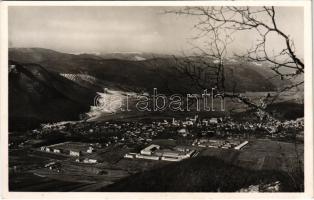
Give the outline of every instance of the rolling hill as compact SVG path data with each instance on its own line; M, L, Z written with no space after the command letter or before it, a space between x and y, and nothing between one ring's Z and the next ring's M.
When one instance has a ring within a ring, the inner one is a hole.
M48 122L54 122L64 120L73 120L79 118L79 114L87 112L92 104L97 91L96 89L90 88L86 88L53 72L48 71L39 65L35 64L21 64L14 61L10 61L9 74L9 123L10 130L22 130L36 127L39 123Z

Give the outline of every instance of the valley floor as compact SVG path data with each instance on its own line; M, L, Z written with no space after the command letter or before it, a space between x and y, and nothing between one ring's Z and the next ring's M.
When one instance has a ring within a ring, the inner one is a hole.
M116 145L115 147L108 147L103 155L104 162L96 164L79 163L75 162L69 157L50 153L42 152L36 148L20 149L10 150L9 160L10 162L10 191L93 191L106 190L106 187L119 182L127 177L160 168L175 163L163 161L155 161L139 159L133 159L123 158L124 154L133 150L126 147ZM303 153L304 149L303 144L297 144L297 152L295 149L295 144L286 142L273 141L269 139L255 139L250 141L246 147L240 150L194 147L190 146L190 148L197 148L200 153L196 156L200 165L203 160L213 157L223 161L229 166L234 166L241 167L241 170L256 170L254 171L272 170L279 171L291 174L298 170L301 165L303 170ZM60 163L59 169L50 169L43 166L52 162ZM166 139L154 141L159 144L172 143Z

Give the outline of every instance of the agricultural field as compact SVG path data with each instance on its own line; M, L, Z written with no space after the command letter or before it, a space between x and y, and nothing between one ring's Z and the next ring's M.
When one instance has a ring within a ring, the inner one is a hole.
M241 166L241 162L249 160L254 162L256 164L251 166L251 168L258 169L273 169L285 171L288 171L298 167L296 164L300 161L303 168L304 158L303 156L304 152L304 148L303 144L298 144L295 149L294 143L291 143L275 141L265 139L265 140L259 139L261 140L251 141L248 146L243 149L239 155L238 158L239 165ZM291 163L295 163L292 166Z
M293 143L282 142L265 139L257 139L249 142L249 144L239 151L230 149L230 150L210 148L204 148L198 156L211 156L216 157L224 161L238 166L255 170L275 170L290 171L294 170L299 167L298 158L303 169L304 157L303 159L304 148L302 144L297 144L297 152Z

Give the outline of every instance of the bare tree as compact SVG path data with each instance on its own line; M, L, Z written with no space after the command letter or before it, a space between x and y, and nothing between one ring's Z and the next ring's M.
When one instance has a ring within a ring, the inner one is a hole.
M207 64L207 68L216 69L216 87L224 91L225 97L235 98L252 108L256 109L260 115L266 115L268 120L273 119L271 115L266 110L267 106L275 101L281 93L304 84L303 80L291 84L283 88L274 95L260 99L260 103L255 103L248 98L240 94L235 93L235 88L233 88L231 93L226 91L224 85L224 61L227 56L228 45L233 41L232 37L236 32L249 31L256 36L256 43L250 48L241 54L237 53L236 56L251 62L255 62L269 65L275 76L270 78L293 79L304 74L304 66L303 59L297 56L293 39L288 34L281 30L276 17L276 11L275 7L233 7L228 6L224 7L186 7L176 10L167 11L167 13L174 13L180 15L184 15L197 17L198 21L194 26L198 32L197 36L193 39L205 39L205 46L195 46L195 48L201 52L201 56L208 57L219 61L217 65ZM183 72L189 76L201 87L206 87L206 84L202 84L201 76L193 71L187 69L193 66L192 61L184 64ZM281 48L275 49L269 49L270 36L276 36L278 43L282 44ZM297 160L299 164L299 174L303 174L302 166L297 148L296 139L295 134L295 151ZM295 180L292 176L293 182ZM301 188L303 187L301 182Z
M233 7L228 6L224 7L185 7L181 9L167 11L167 13L172 13L180 15L184 15L197 17L198 21L194 26L199 32L193 39L205 39L204 46L194 46L202 55L219 60L219 64L215 66L218 72L216 79L222 83L216 82L216 85L220 85L220 89L224 89L224 60L227 55L227 46L233 41L232 37L236 32L249 31L256 35L256 42L252 47L241 54L237 53L236 56L252 62L256 62L270 65L275 74L272 78L279 77L282 79L292 79L299 75L303 75L304 71L304 63L296 54L294 43L292 38L278 27L276 19L276 9L273 7ZM266 106L254 103L242 95L234 93L234 87L232 93L225 93L225 97L236 98L249 106L263 111ZM269 104L273 103L282 92L295 88L303 84L303 80L284 87L276 94L263 99L265 103ZM274 33L278 42L282 41L282 46L280 50L268 49L269 42L271 42L269 38ZM196 79L195 74L190 76ZM213 66L208 67L213 69ZM186 73L190 72L185 70Z
M182 15L193 15L199 17L199 22L194 26L199 30L203 31L199 36L205 36L211 33L214 33L214 35L222 30L225 32L229 32L229 34L225 34L226 37L237 31L254 31L258 36L258 43L253 47L247 51L246 58L247 58L253 61L264 62L271 62L274 66L272 69L280 75L285 76L294 76L304 72L304 64L302 60L296 56L295 48L293 40L290 36L278 28L276 20L276 11L274 7L228 7L186 7L180 10L174 11L169 11ZM278 37L284 41L285 45L280 52L271 55L266 46L268 37L272 33L276 33ZM283 73L279 70L282 68L294 69L294 73Z

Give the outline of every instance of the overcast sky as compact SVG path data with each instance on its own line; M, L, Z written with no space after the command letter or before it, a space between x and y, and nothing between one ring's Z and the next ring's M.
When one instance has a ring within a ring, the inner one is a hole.
M69 53L79 53L84 52L88 53L135 52L164 53L167 54L177 54L182 51L187 52L191 52L191 38L196 34L193 25L198 21L195 18L165 14L162 13L168 7L9 7L9 43L10 47L41 47ZM277 8L276 14L278 25L280 28L291 36L294 40L298 55L303 56L303 9L295 7ZM235 36L235 40L231 46L229 51L234 52L241 51L250 47L255 39L255 35L248 32L243 32ZM275 39L271 44L276 46L277 41Z

